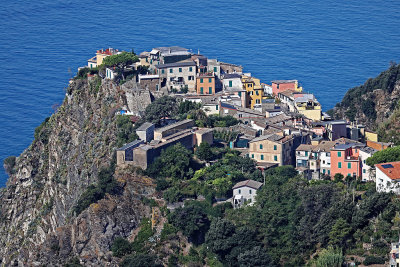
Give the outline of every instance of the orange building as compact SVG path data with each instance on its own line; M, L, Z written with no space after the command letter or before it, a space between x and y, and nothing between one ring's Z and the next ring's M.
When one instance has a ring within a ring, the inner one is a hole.
M351 144L347 143L348 144L339 144L334 147L331 151L331 171L332 177L338 173L342 174L344 177L349 176L362 177L361 169L362 171L361 161L359 155L359 148L355 144Z
M274 80L276 81L272 81L272 91L275 96L279 95L277 94L279 93L288 90L292 91L296 91L300 92L302 91L302 87L298 87L298 81L296 80Z
M196 79L196 88L197 94L202 95L206 94L207 95L211 95L215 94L215 77L214 75L209 73L204 73L206 74L200 74Z

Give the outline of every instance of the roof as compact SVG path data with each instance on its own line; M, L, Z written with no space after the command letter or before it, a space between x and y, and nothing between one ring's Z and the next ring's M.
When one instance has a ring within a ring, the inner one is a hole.
M223 75L223 79L228 79L241 78L241 75L240 75L236 73L232 73L230 74L225 74Z
M238 110L237 109L235 106L228 104L225 102L220 102L220 104L222 108L226 108L234 110Z
M263 135L256 138L250 141L250 143L266 140L269 140L275 142L280 140L283 139L283 136L280 136L275 134L271 134L269 135Z
M157 65L156 68L161 69L177 67L195 66L196 66L196 63L193 61L183 61L181 62L180 62L164 64Z
M310 151L316 146L306 144L302 144L298 146L296 150L297 151Z
M334 150L345 150L354 146L356 144L350 143L346 143L342 144L339 144L334 146Z
M144 131L151 127L152 126L154 126L154 124L147 122L143 123L136 131Z
M136 140L134 141L129 143L117 149L119 151L124 151L129 148L133 146L135 146L143 143L143 140Z
M298 81L296 80L275 80L270 82L278 84L287 83L294 83Z
M189 50L187 49L182 47L176 46L173 46L169 47L157 47L152 50L157 50L161 52L162 53L168 53L181 52L185 52Z
M257 190L258 189L263 185L261 184L263 183L252 180L247 180L239 182L238 183L234 185L233 189L234 189L246 186Z
M359 149L364 152L372 155L373 154L376 152L377 152L377 150L373 148L366 146Z
M199 129L195 131L195 133L202 134L209 133L207 132L211 132L214 130L210 128L199 128Z
M400 161L396 161L398 162L392 162L377 164L375 164L375 167L382 171L383 173L391 179L394 180L399 180L400 178Z
M161 132L169 130L174 128L175 127L185 124L194 120L188 119L185 120L176 122L177 123L170 124L164 127L156 129L157 132Z

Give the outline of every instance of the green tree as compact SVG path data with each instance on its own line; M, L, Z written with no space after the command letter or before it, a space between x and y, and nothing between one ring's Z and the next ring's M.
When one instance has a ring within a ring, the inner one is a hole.
M339 173L336 173L334 176L334 181L337 182L342 182L344 178L343 174Z
M343 247L345 244L350 235L351 231L351 227L350 226L344 219L340 218L335 222L335 223L332 228L331 232L329 233L329 237L330 241L329 242L332 246Z
M342 253L339 249L334 249L331 247L327 248L329 249L324 249L318 254L318 258L316 260L312 261L310 265L314 267L341 267L344 261L344 257Z
M264 266L273 266L273 264L267 252L263 247L259 246L255 246L249 250L244 251L243 253L239 254L238 258L238 262L239 266L243 267Z
M202 142L198 148L196 150L195 155L201 160L209 161L213 159L214 157L214 155L211 149L211 147L209 143L207 142Z
M192 158L192 153L181 144L179 143L175 145L170 147L162 151L160 156L156 159L154 163L150 165L146 171L148 175L155 178L164 177L168 177L176 180L179 179L184 179L190 177L192 172L190 165Z
M196 203L192 203L186 204L185 207L176 209L173 213L169 214L168 219L169 223L181 230L190 240L196 244L200 244L204 242L204 236L207 231L209 227L210 222L205 212L201 206Z
M139 61L138 57L133 53L127 52L122 52L122 53L115 55L108 56L104 59L102 64L108 67L116 67L121 70L123 80L125 80L124 74L125 70L126 67L133 64L134 63Z
M3 162L3 166L7 174L11 175L13 172L14 166L15 168L16 161L16 157L14 156L10 156L6 158Z
M175 98L168 96L163 96L152 103L146 107L144 119L149 122L156 124L156 126L160 126L163 121L167 118L169 118L173 117L177 114L178 108Z
M400 161L400 146L395 146L397 147L388 148L377 152L373 154L373 156L368 158L366 161L367 165L371 166L372 167L376 164L390 162Z
M121 257L127 254L131 253L131 245L129 241L121 237L117 237L114 241L111 247L111 251L113 252L113 256L117 257Z

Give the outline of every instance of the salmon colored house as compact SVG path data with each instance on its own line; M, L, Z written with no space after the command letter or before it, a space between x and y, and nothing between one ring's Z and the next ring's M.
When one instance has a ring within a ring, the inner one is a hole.
M274 80L276 81L272 81L272 93L277 96L278 94L279 93L287 90L300 92L302 91L302 87L298 87L298 80Z
M339 144L335 146L331 151L331 173L332 177L338 173L342 174L344 177L349 176L361 177L362 175L361 169L362 171L361 161L359 155L359 148L355 144L351 144L347 143L348 144Z
M215 94L215 77L213 74L207 73L205 74L200 74L196 79L196 88L197 94L202 95L206 95L204 94L211 95Z

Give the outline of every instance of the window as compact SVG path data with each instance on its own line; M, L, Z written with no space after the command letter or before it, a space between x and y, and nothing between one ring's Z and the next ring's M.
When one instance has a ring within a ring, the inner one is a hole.
M202 87L200 87L200 94L204 94L203 93L204 88Z
M260 104L260 100L258 99L256 99L256 104Z
M229 81L229 87L232 87L232 81Z
M330 157L330 152L326 153L326 156L329 157Z
M351 163L348 163L348 169L351 169Z
M214 67L214 72L217 72L217 67Z
M182 72L182 68L179 68L179 72Z
M260 149L263 149L263 145L261 144L259 145Z
M200 83L203 83L203 78L201 78L200 81Z
M260 159L261 157L261 160L264 160L264 155L261 155Z
M254 158L254 154L252 154L251 157Z
M188 80L194 80L194 76L188 76Z
M242 114L239 114L238 117L241 118L242 118Z
M228 114L229 112L228 108L227 110L226 108L224 111L225 114Z
M192 72L192 67L189 67L189 72Z
M209 83L212 83L212 78L209 78Z
M163 68L161 72L162 72L163 75L165 72L165 70Z
M168 72L173 73L173 69L169 69L171 70Z
M274 157L274 161L277 161L278 160L276 154Z
M216 104L216 110L220 109L219 108L218 104L217 106Z
M338 162L338 168L341 168L342 167L342 163L340 162Z
M241 92L238 92L239 97L241 97Z
M249 194L252 194L252 190L250 188L249 190Z
M323 160L323 164L325 164L325 160Z
M341 158L341 152L339 150L337 154L339 158L340 156Z
M366 173L366 169L363 169L363 173L365 174Z
M248 87L252 87L253 85L252 84L248 84Z
M363 160L363 164L366 164L366 160Z
M311 166L314 166L314 164L315 163L311 162Z
M259 93L260 92L256 91L256 95L259 95Z
M330 170L328 168L328 175L330 175Z
M305 151L305 156L308 156L308 151Z
M323 170L323 174L325 174L326 170L324 168Z
M277 150L277 146L275 144L274 146L274 150Z
M241 192L240 188L238 191L239 195Z
M212 87L209 87L209 94L212 94Z

